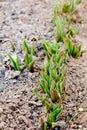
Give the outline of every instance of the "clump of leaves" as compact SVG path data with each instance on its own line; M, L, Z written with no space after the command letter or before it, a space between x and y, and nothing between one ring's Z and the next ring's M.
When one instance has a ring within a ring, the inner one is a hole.
M29 47L27 42L24 40L24 49L26 53L25 56L24 60L25 64L25 65L28 69L30 72L34 72L34 62L35 64L34 56L33 56L35 53L35 49L34 42L32 48Z
M69 38L65 38L67 39L64 39L66 51L67 51L69 56L71 56L75 58L77 58L82 55L81 45L79 46L78 46L72 42L73 41Z
M77 18L76 20L75 17L78 12L77 5L79 5L80 4L82 0L74 0L72 1L68 0L68 1L64 3L65 2L60 2L59 4L55 6L54 13L53 22L54 24L55 19L60 16L62 16L64 20L65 17L69 25L71 22L76 22Z
M41 73L41 76L42 80L40 86L41 84L41 88L45 94L46 93L48 96L49 97L50 97L53 102L57 102L61 104L62 101L61 96L63 92L64 88L65 73L66 73L64 65L65 61L65 59L63 57L63 51L61 51L59 50L60 46L56 43L51 44L50 42L45 42L43 46L44 46L45 53L47 57L45 61L45 64L43 69Z
M68 26L68 32L67 30L68 37L75 37L77 32L77 30L71 26Z
M60 45L57 43L56 42L52 43L51 43L47 41L46 40L43 44L43 48L46 55L49 60L52 56L53 55L59 52Z
M58 119L58 118L62 112L62 109L60 105L56 105L48 114L47 112L47 120L45 122L42 117L40 120L41 125L41 129L44 130L48 130L49 129L50 130L53 122L57 121Z
M34 42L31 48L29 46L26 40L24 40L24 49L27 54L29 54L34 55L35 53L35 47Z
M67 1L67 2L63 4L62 13L72 13L73 12L75 8L74 4L74 0L73 2L69 1Z
M54 17L58 15L58 14L62 14L62 3L60 3L56 5L54 9Z
M8 55L11 62L15 70L20 71L21 70L20 65L20 61L17 55L16 60L14 59L10 53Z
M68 1L64 3L65 2L60 2L60 4L56 5L54 9L54 16L57 16L58 14L61 15L59 14L63 15L63 13L68 13L69 15L75 13L77 10L76 5L78 5L83 1L81 0L74 0L72 1L68 0Z
M59 41L63 42L63 38L66 37L66 31L65 33L66 26L65 28L66 23L66 19L65 19L60 16L58 17L54 20L55 30L55 38L58 43Z
M50 113L49 113L47 118L47 122L49 126L52 126L52 122L58 121L57 120L60 115L62 111L62 109L60 105L56 105Z
M53 70L49 73L51 75L47 75L44 71L42 74L42 79L41 84L40 84L43 91L45 93L49 96L47 97L50 97L53 102L57 102L61 104L62 102L62 98L61 97L63 93L64 89L64 83L65 77L64 73L66 72L62 71L61 74L58 74L56 71L56 70L51 69Z
M55 19L54 24L55 22L55 38L57 42L64 42L64 38L68 37L66 36L71 37L75 37L77 33L78 35L79 31L79 28L72 27L71 24L70 26L66 19L65 20L61 17L57 17L59 18Z
M34 65L35 61L32 55L26 53L24 60L25 64L26 68L27 67L30 72L34 72Z

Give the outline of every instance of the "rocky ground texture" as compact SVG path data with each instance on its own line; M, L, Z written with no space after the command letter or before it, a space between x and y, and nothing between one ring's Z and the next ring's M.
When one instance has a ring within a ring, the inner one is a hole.
M51 24L53 9L57 1L57 0L52 1L52 0L45 1L45 0L9 0L0 0L0 130L38 130L39 124L39 120L40 116L44 116L45 110L40 101L33 95L31 91L34 89L38 91L39 91L40 75L40 69L42 66L44 57L41 44L42 46L43 39L45 39L51 41L53 38L53 32L49 32L49 29L52 28L52 22ZM65 88L67 96L66 99L63 104L64 108L63 113L61 116L60 120L63 120L67 122L67 128L70 130L87 130L87 52L85 52L82 57L81 57L77 59L70 58L68 63L67 64L68 68L67 73L66 84ZM30 46L32 45L32 41L34 40L36 47L36 58L35 69L34 73L32 73L28 72L26 68L22 73L16 72L15 71L11 69L9 60L7 55L10 52L15 55L16 53L21 58L21 62L23 61L23 57L24 55L20 53L20 44L24 44L23 43L24 38L28 41ZM84 20L83 22L80 26L80 34L76 37L76 41L81 44L83 49L87 50L87 1L85 0L83 2L83 3L79 9L79 13L80 15ZM13 52L11 48L11 42L15 44L16 50ZM75 115L79 116L73 121L71 120L74 115Z

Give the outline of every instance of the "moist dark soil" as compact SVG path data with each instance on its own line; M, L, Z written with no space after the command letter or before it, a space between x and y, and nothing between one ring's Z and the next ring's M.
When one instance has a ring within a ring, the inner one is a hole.
M51 41L53 41L54 35L53 31L48 31L53 29L52 26L53 9L57 2L57 0L51 1L53 0L13 0L0 0L0 130L38 130L40 125L39 120L41 116L45 117L45 108L41 103L38 98L37 98L32 94L32 90L40 92L40 71L43 64L44 56L42 48L42 44L44 39ZM76 59L70 57L67 63L67 73L65 89L66 93L66 99L63 103L63 113L60 118L60 120L66 121L68 130L87 130L87 51L82 56ZM28 42L31 47L34 40L36 48L36 53L35 57L36 59L34 72L31 73L26 69L21 73L15 76L11 77L9 72L15 73L9 64L8 58L7 56L10 51L13 54L18 54L22 61L23 56L20 51L20 44L22 45L25 38ZM85 0L82 3L79 8L79 13L80 17L84 20L82 24L75 23L75 26L80 26L80 34L76 36L75 41L76 39L77 43L82 45L82 50L87 50L87 1ZM11 43L14 43L16 50L13 52L11 48ZM72 119L75 115L75 117L72 121Z

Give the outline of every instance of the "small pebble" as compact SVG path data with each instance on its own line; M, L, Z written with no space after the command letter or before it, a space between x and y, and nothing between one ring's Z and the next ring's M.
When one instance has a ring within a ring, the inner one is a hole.
M0 114L4 113L3 112L3 109L1 107L0 109Z
M79 108L79 111L82 112L83 110L83 108Z
M82 127L82 125L77 126L81 129Z

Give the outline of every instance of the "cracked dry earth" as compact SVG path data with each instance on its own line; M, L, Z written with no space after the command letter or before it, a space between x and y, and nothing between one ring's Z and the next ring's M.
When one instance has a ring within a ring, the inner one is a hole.
M48 0L50 1L38 0L4 0L0 0L0 130L38 130L40 116L44 116L45 112L45 110L41 103L32 93L32 89L39 91L40 73L40 68L42 65L44 57L43 53L41 49L41 45L44 38L51 41L53 36L53 32L49 32L49 28L53 27L52 26L51 22L53 9L57 1ZM64 101L63 106L64 106L63 113L60 118L60 120L72 119L73 115L78 114L78 119L77 117L74 121L70 121L67 125L68 129L71 130L87 130L87 52L85 52L82 57L81 57L77 59L70 58L68 63L67 64L68 68L67 72L66 85L65 87L67 96L66 101ZM22 73L15 77L10 77L10 72L8 71L12 68L10 68L9 63L7 56L9 52L17 54L22 58L24 57L20 54L20 44L22 44L24 39L28 39L27 40L31 46L32 44L32 39L35 39L36 49L36 58L35 69L34 73L27 72L26 68ZM80 16L84 19L84 21L80 26L81 31L79 35L76 37L76 41L81 44L83 49L87 50L87 1L85 0L83 2L83 3L79 9ZM11 41L15 44L16 48L15 52L12 52L11 47Z

